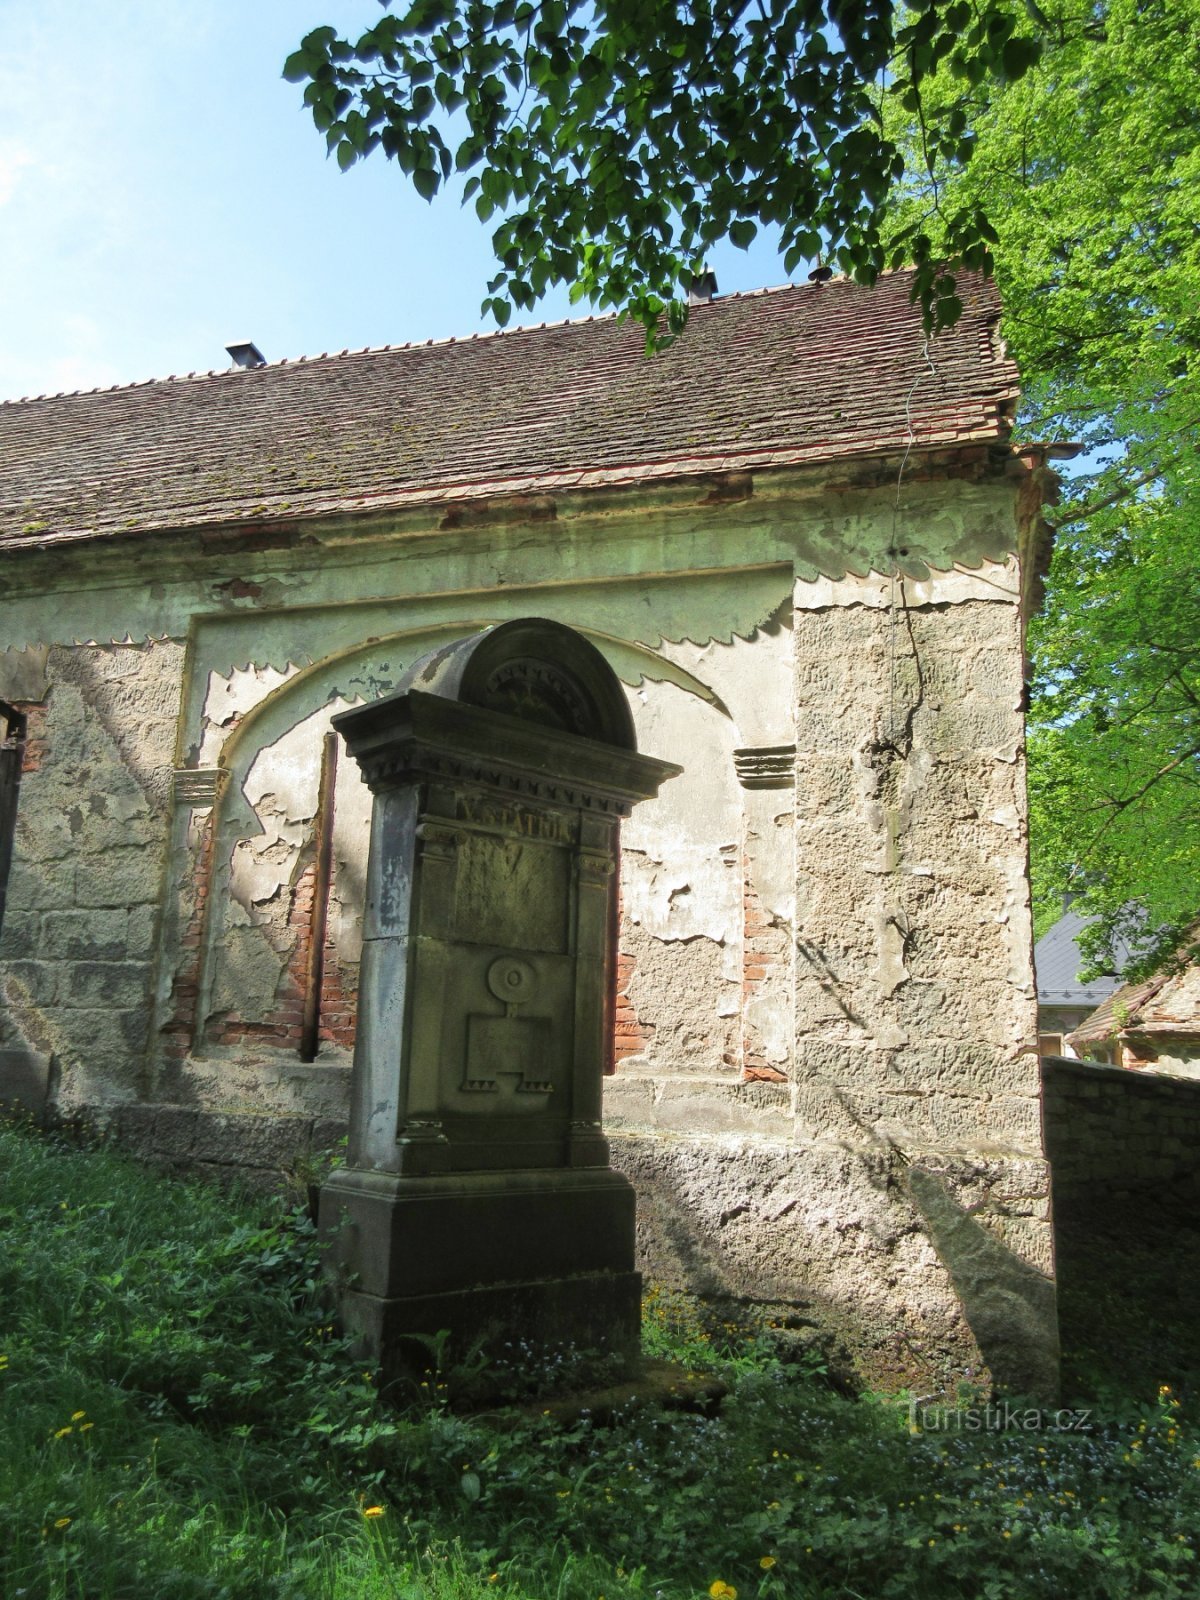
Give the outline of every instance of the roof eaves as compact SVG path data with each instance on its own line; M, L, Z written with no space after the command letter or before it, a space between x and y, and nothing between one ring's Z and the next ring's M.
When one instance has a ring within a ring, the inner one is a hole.
M619 489L737 473L849 463L892 462L903 453L911 467L913 455L943 453L948 442L961 447L994 445L998 440L994 429L977 429L950 441L937 437L874 439L858 444L826 440L805 446L760 447L754 450L709 456L696 455L598 468L583 468L502 479L479 479L400 490L381 489L347 496L314 494L299 506L291 499L285 507L260 498L240 509L223 504L207 514L187 510L163 522L109 525L0 538L0 550L37 549L130 536L150 536L222 526L298 525L333 516L414 510L427 506L606 488Z

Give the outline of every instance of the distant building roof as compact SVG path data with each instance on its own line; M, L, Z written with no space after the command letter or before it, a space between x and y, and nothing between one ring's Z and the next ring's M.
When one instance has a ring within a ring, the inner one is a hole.
M1034 958L1038 1004L1044 1006L1097 1006L1120 986L1120 975L1101 976L1084 983L1077 977L1082 960L1077 941L1079 933L1095 919L1069 909L1034 945ZM1124 965L1128 952L1122 946L1118 953L1120 965Z
M1152 1041L1156 1039L1200 1039L1200 963L1194 960L1182 966L1172 966L1148 978L1119 986L1069 1035L1073 1045L1089 1044L1120 1036Z
M908 272L884 275L872 290L844 280L729 296L693 308L685 331L661 357L646 358L641 325L604 317L439 342L328 355L0 404L0 540L19 545L265 518L292 518L784 465L797 465L916 448L1006 442L1017 394L1017 373L994 334L1000 306L991 282L961 274L962 320L927 347Z

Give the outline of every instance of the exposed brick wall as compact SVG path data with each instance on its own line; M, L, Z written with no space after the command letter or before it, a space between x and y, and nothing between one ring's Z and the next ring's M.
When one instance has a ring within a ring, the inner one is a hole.
M787 1074L778 1063L768 1060L757 1034L745 1015L751 1003L763 989L776 985L784 978L783 969L789 954L790 932L776 921L763 905L751 882L749 859L743 854L743 948L742 981L743 1026L742 1037L742 1076L745 1081L787 1082Z
M233 1016L224 1017L214 1027L212 1037L222 1045L251 1041L299 1051L301 1044L307 976L314 921L316 864L309 861L291 886L287 928L295 940L276 994L276 1002L268 1019L249 1021ZM332 937L326 935L319 1018L319 1041L353 1049L357 1010L357 973L341 967Z
M25 735L22 753L21 769L23 776L40 771L48 754L47 731L47 721L48 705L43 702L13 702L13 708L25 717Z
M323 1041L353 1049L356 1033L358 968L343 967L331 936L326 937L321 996L319 1037Z
M1177 1198L1183 1188L1200 1197L1200 1175L1196 1153L1200 1148L1200 1081L1052 1057L1042 1061L1044 1129L1056 1200L1092 1193L1110 1199L1161 1186Z
M625 952L618 952L615 1021L614 1063L618 1069L623 1061L642 1052L653 1038L655 1030L653 1025L640 1020L628 992L635 969L635 957Z

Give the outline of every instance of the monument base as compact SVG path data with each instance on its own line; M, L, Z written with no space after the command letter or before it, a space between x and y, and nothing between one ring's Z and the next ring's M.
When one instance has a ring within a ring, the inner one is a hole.
M417 1177L353 1168L335 1172L321 1189L320 1232L329 1240L329 1268L340 1284L343 1324L357 1339L361 1357L379 1366L386 1381L425 1371L437 1358L451 1364L478 1356L495 1369L502 1388L523 1363L526 1379L537 1379L540 1364L586 1356L612 1357L618 1365L635 1359L639 1349L641 1278L634 1268L635 1195L626 1178L606 1168L478 1173Z
M378 1366L385 1383L405 1378L422 1379L433 1370L461 1369L453 1399L513 1398L607 1375L611 1381L629 1371L637 1359L640 1333L641 1278L639 1273L608 1273L520 1284L492 1285L434 1295L382 1299L349 1290L341 1300L343 1328L357 1340L358 1353Z

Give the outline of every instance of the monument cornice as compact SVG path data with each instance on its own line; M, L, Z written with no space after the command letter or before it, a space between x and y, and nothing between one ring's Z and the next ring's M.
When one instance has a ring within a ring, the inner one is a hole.
M656 786L681 770L675 765L631 751L418 691L411 690L341 714L333 720L373 792L420 780L481 784L501 795L542 804L594 811L616 818L628 816L649 783Z

